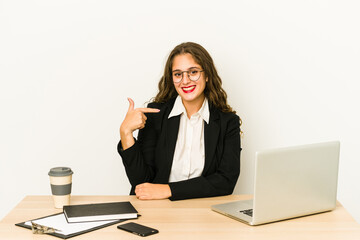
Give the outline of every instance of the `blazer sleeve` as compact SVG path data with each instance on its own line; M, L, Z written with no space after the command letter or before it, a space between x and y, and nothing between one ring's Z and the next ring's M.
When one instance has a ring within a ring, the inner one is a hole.
M127 176L133 188L137 185L146 182L152 182L154 178L155 171L154 160L154 152L157 135L156 131L153 126L154 118L154 114L158 113L151 113L147 114L147 121L145 127L139 131L137 141L135 138L135 144L126 150L122 150L121 139L118 145L118 151L123 161L123 162ZM150 103L147 107L152 107Z
M171 187L172 196L169 200L179 200L192 198L209 197L233 194L232 193L240 173L240 154L241 150L240 143L240 123L238 115L234 115L228 123L226 128L226 132L224 136L224 141L222 141L223 149L220 159L218 159L216 170L208 175L205 175L187 180L177 182L169 183L170 189Z

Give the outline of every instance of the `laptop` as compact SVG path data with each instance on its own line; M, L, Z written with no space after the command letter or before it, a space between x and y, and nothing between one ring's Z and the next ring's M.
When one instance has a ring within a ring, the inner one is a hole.
M256 152L255 165L255 174L253 199L210 206L212 210L250 225L257 225L314 214L332 210L335 209L336 203L338 171L340 147L339 141L328 142L275 149Z

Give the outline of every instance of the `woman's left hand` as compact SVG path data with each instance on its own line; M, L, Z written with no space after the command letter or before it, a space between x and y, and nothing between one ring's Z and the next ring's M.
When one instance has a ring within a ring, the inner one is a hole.
M136 186L135 191L136 197L141 200L161 199L166 199L170 197L171 197L171 190L168 184L156 184L148 183L144 183Z

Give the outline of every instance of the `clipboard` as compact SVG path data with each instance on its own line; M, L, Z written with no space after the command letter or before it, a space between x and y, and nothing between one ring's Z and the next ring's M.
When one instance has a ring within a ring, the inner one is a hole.
M92 222L80 223L68 223L65 216L63 212L51 215L15 224L17 226L26 228L31 230L31 221L36 223L50 227L53 227L61 231L56 231L53 233L46 233L46 234L61 238L66 239L96 230L122 222L128 220L126 219L113 220L103 221Z

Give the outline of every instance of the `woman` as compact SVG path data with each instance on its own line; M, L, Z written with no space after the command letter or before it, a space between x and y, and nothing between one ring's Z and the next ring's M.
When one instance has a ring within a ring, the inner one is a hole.
M177 200L193 198L227 195L232 193L240 172L240 119L227 103L227 96L221 85L222 81L218 75L211 57L203 47L196 43L188 42L176 46L170 54L166 64L164 74L159 83L159 91L154 100L147 108L134 108L134 101L129 98L129 108L125 118L120 127L120 134L121 140L118 145L118 151L122 158L128 178L132 186L130 194L135 194L140 199L164 199ZM140 128L137 141L133 138L132 132Z

